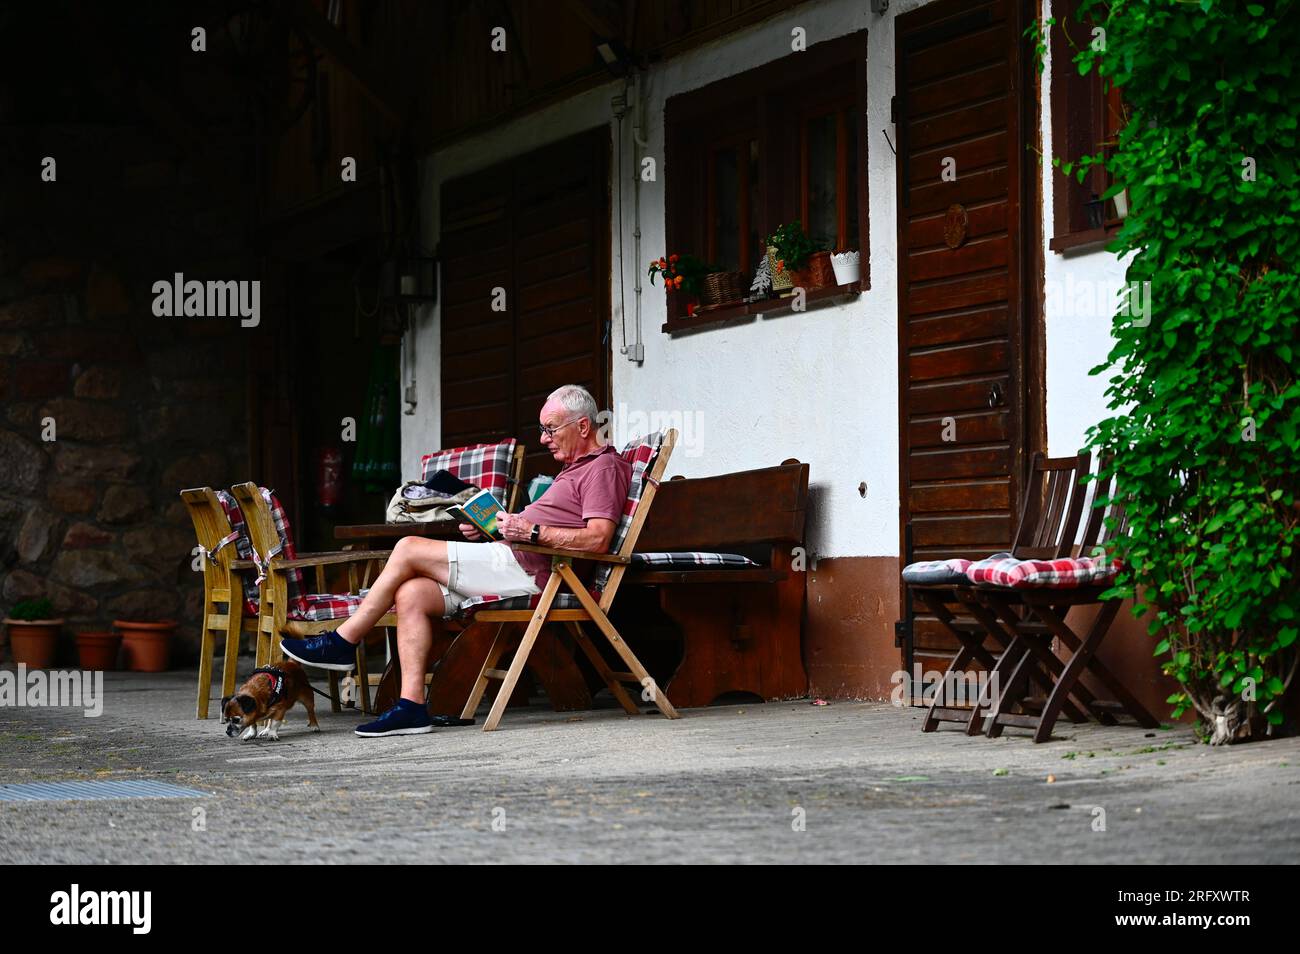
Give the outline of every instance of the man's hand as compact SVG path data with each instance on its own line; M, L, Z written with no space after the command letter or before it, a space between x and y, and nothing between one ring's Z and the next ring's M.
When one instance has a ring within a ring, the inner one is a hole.
M457 528L468 541L477 541L487 539L478 528L472 524L466 523L460 523Z
M497 515L497 528L505 540L527 541L531 535L532 523L518 514L511 514L503 512Z

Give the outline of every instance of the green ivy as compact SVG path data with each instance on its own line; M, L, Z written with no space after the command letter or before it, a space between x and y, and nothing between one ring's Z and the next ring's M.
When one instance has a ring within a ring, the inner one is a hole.
M1293 54L1300 46L1300 20L1292 0L1269 4L1163 0L1084 0L1080 15L1105 30L1103 44L1082 44L1075 60L1081 73L1097 70L1106 83L1119 85L1131 114L1106 165L1116 181L1107 198L1128 187L1130 212L1108 250L1128 256L1127 283L1150 283L1149 319L1131 317L1122 305L1113 319L1114 348L1093 374L1109 373L1110 416L1089 432L1090 446L1115 455L1110 471L1119 475L1130 525L1121 545L1126 567L1111 593L1135 598L1134 613L1152 612L1156 654L1182 687L1170 700L1175 718L1194 708L1217 743L1274 732L1283 724L1282 700L1300 662L1300 591L1297 587L1300 462L1300 183L1296 173L1300 152L1300 79ZM1080 173L1100 157L1056 157L1065 170Z

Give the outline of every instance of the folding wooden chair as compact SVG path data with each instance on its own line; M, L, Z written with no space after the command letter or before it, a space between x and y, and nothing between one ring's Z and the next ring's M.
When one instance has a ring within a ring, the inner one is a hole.
M990 677L986 687L1000 684L1008 665L1016 663L1024 648L1016 643L1011 657L1006 654L1016 641L983 604L969 596L967 584L908 584L908 594L921 600L940 622L959 642L959 649L944 674L924 718L921 731L935 731L941 722L965 723L967 735L977 734L983 726L983 712L991 701L981 692L974 705L955 705L959 701L948 696L949 689L965 683L964 675L971 664L977 662ZM1071 555L1074 549L1086 492L1080 480L1089 473L1091 453L1081 452L1074 457L1046 458L1039 452L1033 456L1011 552L1018 559L1040 559ZM1051 678L1034 666L1025 667L1023 677L1050 691ZM1087 720L1085 714L1066 699L1062 701L1062 710L1075 722ZM997 646L992 651L984 645L991 638Z
M1006 725L1034 729L1034 742L1048 741L1055 723L1073 696L1104 725L1116 724L1115 713L1127 713L1140 727L1155 728L1160 723L1095 655L1123 603L1119 598L1100 599L1113 584L1109 581L1072 588L1043 587L1010 589L996 586L975 586L960 593L968 604L974 600L991 612L1011 640L1003 657L1012 664L1003 667L998 683L1000 694L985 728L989 738L999 737ZM1109 552L1111 542L1126 533L1127 519L1123 505L1116 498L1118 481L1094 480L1093 504L1080 548L1081 554L1094 555L1094 551ZM1054 679L1041 706L1026 697L1029 671L1040 668L1053 672ZM1084 634L1076 633L1065 621L1071 608L1098 605L1098 612ZM1115 697L1109 700L1096 699L1080 679L1087 671ZM1051 645L1054 637L1071 655L1063 661Z
M638 691L646 690L661 713L671 720L680 717L663 690L657 686L607 616L621 584L677 437L675 428L629 444L622 454L634 467L628 497L610 552L600 553L562 550L517 543L517 548L551 556L553 570L534 608L492 609L490 601L474 612L472 626L497 624L497 631L477 680L460 717L472 718L491 680L501 681L483 731L494 731L516 686L543 625L562 622L578 647L582 650L625 711L634 716L640 711L622 684L636 685ZM626 666L626 671L613 671L597 647L593 646L581 624L593 622ZM505 634L508 627L521 623L526 625L508 671L495 668L513 640ZM590 590L573 571L574 560L593 560L598 564Z
M248 601L237 567L240 563L234 544L237 537L215 492L209 487L182 490L180 494L194 526L197 542L203 556L204 593L202 606L201 647L196 714L198 719L207 719L209 712L212 668L218 632L225 633L222 681L222 697L234 693L241 634L245 632L256 634L258 629L257 603ZM254 567L248 562L244 573Z
M257 665L267 665L284 658L278 642L282 636L303 637L334 629L361 604L357 575L358 566L390 557L390 551L340 551L298 555L294 550L290 525L274 495L249 481L230 488L246 521L261 588L258 634ZM370 712L370 688L366 664L365 639L357 647L357 680L364 712ZM326 593L325 566L347 566L349 578L349 593ZM332 709L340 712L337 671L329 672ZM314 567L316 592L305 592L302 569ZM392 610L380 619L378 627L396 627L396 615Z

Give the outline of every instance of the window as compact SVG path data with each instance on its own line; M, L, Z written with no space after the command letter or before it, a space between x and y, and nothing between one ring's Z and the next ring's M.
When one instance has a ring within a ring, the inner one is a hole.
M761 217L758 206L759 158L759 143L752 133L745 133L733 142L716 144L710 151L707 174L708 192L706 224L705 258L727 270L749 272L756 266L756 251L762 240L757 227Z
M822 110L803 119L800 131L800 219L809 235L822 241L834 250L859 248L857 193L857 128L852 104Z
M668 100L666 107L666 253L694 254L729 271L743 272L747 285L765 251L764 238L782 224L799 219L808 233L833 250L858 249L863 252L863 288L866 284L866 178L861 166L866 153L864 140L866 32L860 31ZM665 326L666 332L706 322L685 315L685 301L678 301ZM757 302L746 313L764 310Z
M1109 156L1128 117L1119 89L1111 86L1094 71L1081 77L1073 60L1079 50L1092 40L1090 27L1076 19L1078 0L1064 0L1051 31L1051 60L1052 154L1064 160L1073 161L1084 155L1100 151ZM1102 201L1100 197L1112 186L1112 176L1102 167L1093 165L1082 183L1075 177L1053 169L1054 234L1049 247L1059 252L1108 240L1120 223L1114 199Z

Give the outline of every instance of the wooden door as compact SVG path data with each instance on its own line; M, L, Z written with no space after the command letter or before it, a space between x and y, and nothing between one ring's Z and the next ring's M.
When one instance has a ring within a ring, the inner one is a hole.
M898 138L900 421L900 499L904 559L978 558L1009 546L1025 449L1022 271L1023 88L1019 5L1008 0L939 0L898 19L895 115ZM927 669L947 663L923 657L951 655L957 644L918 605L912 608L907 667L918 661Z
M526 477L559 469L541 445L536 425L545 396L563 383L584 384L603 408L609 406L609 273L608 132L604 127L529 153L479 173L443 184L441 213L442 326L442 445L448 447L515 436L525 441L528 451ZM505 291L505 309L499 312L492 307L494 288Z

